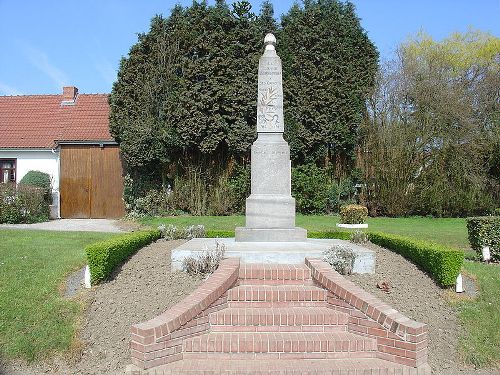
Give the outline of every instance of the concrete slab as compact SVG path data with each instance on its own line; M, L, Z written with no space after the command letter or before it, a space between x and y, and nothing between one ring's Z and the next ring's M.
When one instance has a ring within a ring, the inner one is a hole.
M353 271L355 273L375 273L375 255L374 251L348 241L333 239L308 239L302 242L241 242L237 241L233 238L195 238L172 250L171 256L172 270L182 270L182 260L187 257L199 255L205 251L215 249L217 242L224 244L226 248L225 257L239 257L242 263L266 263L289 264L299 264L303 263L306 257L322 258L322 253L333 245L342 245L350 248L357 254Z
M0 224L0 229L6 228L7 229L24 229L41 230L64 231L80 231L103 232L111 232L116 233L125 232L124 230L118 227L116 220L106 219L61 219L57 220L53 220L46 222L30 224Z

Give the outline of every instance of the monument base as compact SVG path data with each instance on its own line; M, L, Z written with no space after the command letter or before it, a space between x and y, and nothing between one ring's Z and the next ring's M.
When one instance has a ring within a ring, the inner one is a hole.
M291 228L259 228L237 227L235 230L235 241L240 242L299 242L307 240L307 231L304 229L299 227Z
M306 257L322 259L322 253L333 245L342 245L350 248L355 252L356 256L353 271L355 273L375 273L375 252L362 246L346 241L334 239L309 239L299 242L239 242L232 238L195 238L172 250L171 255L172 270L181 270L183 260L188 257L199 255L208 250L214 250L217 242L221 243L225 245L225 257L239 257L242 263L263 263L286 264L303 264Z

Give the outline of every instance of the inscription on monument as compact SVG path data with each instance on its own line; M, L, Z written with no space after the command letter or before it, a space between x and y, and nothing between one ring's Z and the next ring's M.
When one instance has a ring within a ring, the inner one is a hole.
M274 50L268 50L261 58L259 62L258 79L258 92L257 115L257 132L284 132L283 109L282 74L281 61Z

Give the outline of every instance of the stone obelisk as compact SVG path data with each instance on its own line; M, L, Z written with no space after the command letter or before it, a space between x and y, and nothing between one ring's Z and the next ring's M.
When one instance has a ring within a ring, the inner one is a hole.
M264 40L265 50L259 61L258 74L257 125L257 139L251 147L251 194L246 200L246 226L236 228L235 238L236 242L288 242L305 241L307 237L307 231L302 228L295 227L295 200L291 194L291 167L289 146L283 137L284 127L282 69L281 60L275 51L276 39L273 34L267 34Z

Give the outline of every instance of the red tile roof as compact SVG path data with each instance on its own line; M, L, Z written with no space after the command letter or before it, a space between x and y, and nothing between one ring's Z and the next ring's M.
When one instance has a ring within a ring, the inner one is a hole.
M57 141L113 141L108 128L109 107L107 94L79 94L74 104L70 105L61 105L64 95L0 96L0 148L53 148Z

